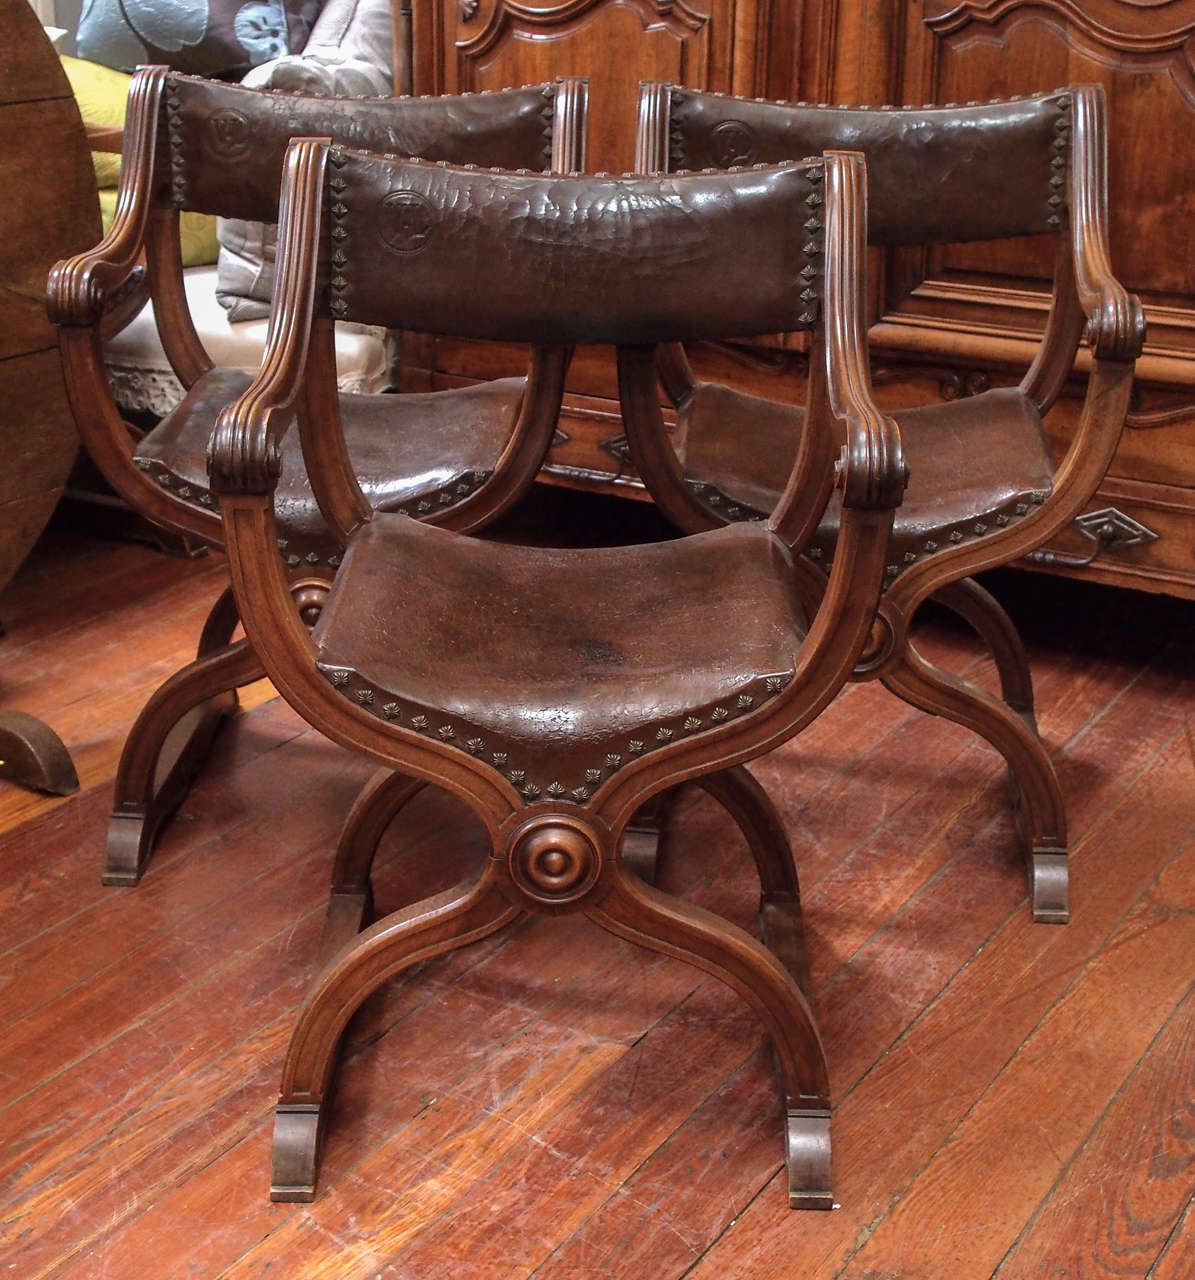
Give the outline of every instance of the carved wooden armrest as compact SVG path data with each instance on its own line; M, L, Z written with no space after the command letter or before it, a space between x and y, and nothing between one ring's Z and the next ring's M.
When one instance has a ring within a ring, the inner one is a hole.
M1075 270L1075 287L1087 321L1087 339L1097 359L1132 363L1141 353L1145 337L1145 320L1140 301L1123 287L1112 272L1107 245L1107 198L1104 94L1101 86L1089 85L1074 90L1071 196L1071 233Z
M237 401L221 410L207 448L208 468L213 493L271 495L281 471L281 441L294 418L294 406L307 356L319 252L320 197L329 139L304 139L292 141L287 153L282 189L273 312L260 370L250 386Z
M826 199L824 312L821 368L810 368L814 387L824 384L811 398L806 430L785 491L771 519L771 527L796 546L803 546L820 518L827 491L817 483L817 471L824 464L827 429L833 429L842 443L837 463L835 485L840 490L844 512L893 510L901 503L908 476L896 420L878 410L871 395L867 340L864 264L866 249L866 170L863 155L851 152L825 153ZM821 401L828 402L830 422L825 421Z
M142 252L153 187L159 104L166 68L155 67L138 70L130 85L127 133L128 139L113 222L106 237L92 249L58 263L50 273L47 288L49 317L58 326L89 327L100 323L113 295L127 283Z
M861 153L829 152L825 156L827 189L837 191L838 218L826 224L826 304L825 322L826 371L830 404L847 436L838 463L838 481L844 508L871 510L893 509L901 504L908 477L896 420L880 411L872 398L867 341L865 268L867 245L866 167Z

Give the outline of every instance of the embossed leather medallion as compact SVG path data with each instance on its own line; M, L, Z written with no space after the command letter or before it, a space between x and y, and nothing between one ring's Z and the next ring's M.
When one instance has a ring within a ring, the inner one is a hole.
M386 247L395 253L402 254L418 253L425 248L434 226L435 212L429 201L418 192L405 190L392 192L383 199L379 233Z
M233 109L224 109L213 114L208 120L205 135L208 147L217 156L223 159L235 159L247 154L252 144L252 132L248 118L242 113Z
M754 163L757 149L753 132L747 125L737 120L727 120L716 126L710 134L709 143L710 152L719 167L726 168Z

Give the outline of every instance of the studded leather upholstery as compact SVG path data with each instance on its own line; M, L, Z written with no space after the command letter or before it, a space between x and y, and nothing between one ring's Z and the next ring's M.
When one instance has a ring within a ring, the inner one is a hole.
M361 488L373 506L384 511L406 511L418 517L456 504L492 473L510 436L526 384L525 378L510 378L451 391L394 395L342 395L340 402L347 444ZM136 446L134 463L181 499L211 509L216 507L208 486L206 447L219 411L249 388L251 375L218 367L200 378L181 404ZM339 546L325 525L304 470L298 431L293 427L283 439L283 468L274 506L285 555L291 568L339 565Z
M412 161L397 167L378 157L333 148L330 165L333 313L366 323L467 337L542 343L562 342L648 344L663 335L677 339L742 336L809 327L815 318L822 251L822 169L814 162L778 165L733 175L622 179L616 189L599 179L465 169ZM473 305L463 311L445 280L483 280ZM658 273L643 277L643 262L669 265L668 289L658 288ZM734 254L725 251L750 226Z
M477 157L510 168L547 169L551 159L553 101L557 85L547 84L493 93L421 98L340 99L251 89L187 76L170 75L164 96L166 128L159 133L163 173L170 173L171 199L180 207L259 221L276 221L281 166L290 138L298 136L329 137L347 145L375 151L465 161Z
M791 680L803 631L788 546L760 525L738 525L672 542L590 550L536 549L481 543L400 516L378 515L354 538L313 635L319 667L336 688L382 719L427 734L483 758L515 782L527 799L558 795L577 800L629 760L676 739L716 727L761 705Z
M1065 90L1023 99L900 110L818 106L737 99L674 87L670 96L669 171L781 161L834 149L864 152L869 170L869 241L877 245L981 240L1052 231L1060 226L1066 191L1070 96Z
M1053 467L1040 418L1031 401L1014 387L945 403L894 412L910 474L903 504L897 511L891 543L890 564L901 570L929 551L1003 527L1042 502L1053 485ZM721 517L739 521L770 513L778 500L804 426L804 409L760 399L718 384L700 383L678 412L677 440L689 488ZM841 509L833 499L818 530L816 546L825 557L832 556Z

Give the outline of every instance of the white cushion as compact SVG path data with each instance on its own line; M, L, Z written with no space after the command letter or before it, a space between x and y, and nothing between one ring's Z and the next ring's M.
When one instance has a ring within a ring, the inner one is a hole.
M325 97L384 96L392 94L393 37L392 0L327 0L321 9L303 52L279 57L250 70L241 83L250 88L272 88ZM277 225L220 218L218 226L219 250L219 300L235 321L267 317L273 288Z
M150 302L131 322L105 346L105 360L117 403L127 410L144 410L161 417L183 398L183 389L171 369L159 339ZM184 286L191 315L199 337L215 365L252 371L260 367L269 320L261 319L233 323L215 296L217 270L215 264L187 269L184 273ZM339 385L344 391L368 393L382 392L389 386L392 357L391 339L385 329L348 323L336 324L336 355Z

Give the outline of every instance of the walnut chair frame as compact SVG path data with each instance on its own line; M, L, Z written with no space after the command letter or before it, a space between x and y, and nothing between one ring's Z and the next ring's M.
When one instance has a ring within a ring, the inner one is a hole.
M332 99L223 84L152 68L141 68L132 79L117 213L110 232L95 249L59 264L49 278L49 310L57 325L68 394L84 444L109 484L137 511L156 524L216 550L224 546L219 514L206 482L204 451L217 412L248 386L252 376L215 367L196 334L185 302L177 214L187 209L266 222L276 221L283 156L291 136L316 134L382 151L540 171L578 172L584 168L587 82L573 78L521 89L431 98ZM341 397L352 450L373 503L404 508L436 524L463 530L478 529L506 510L532 483L554 428L537 408L563 374L568 354L540 349L531 354L527 377L429 394ZM120 886L138 883L162 825L180 804L208 755L218 727L236 709L236 690L265 674L249 643L231 640L239 619L227 590L212 607L195 658L153 694L129 732L118 768L103 881ZM122 418L104 373L103 341L113 310L127 313L129 296L148 285L164 350L187 392L184 402L143 440ZM296 441L286 460L287 489L279 504L280 543L292 590L312 621L338 564L336 540L328 533L305 478Z
M1106 107L1100 86L1076 86L1041 95L965 106L868 109L748 100L645 82L638 102L637 169L646 173L782 160L841 145L865 153L871 180L869 244L887 246L993 240L1024 235L1053 235L1057 242L1052 302L1039 351L1016 392L995 391L946 405L897 413L911 475L910 489L897 520L876 629L855 679L878 679L909 704L968 726L997 748L1008 764L1035 920L1063 923L1069 911L1066 815L1057 775L1037 732L1029 667L1017 630L998 603L970 575L1026 557L1065 528L1094 496L1119 440L1145 324L1140 303L1113 277L1107 248ZM673 524L690 533L760 516L779 499L751 457L775 464L777 445L793 450L801 433L800 412L696 380L681 346L657 351L658 378L679 412L674 448L659 425L627 434L632 458L655 500ZM995 657L1003 697L998 698L928 662L911 643L910 627L921 604L931 597L958 613L977 631ZM1090 370L1079 427L1062 462L1054 467L1040 423L1069 378L1083 337L1090 348ZM815 600L835 549L833 512L808 547L806 583ZM974 506L961 498L934 510L951 489L963 486L978 455L990 459L986 484L972 483Z
M478 172L350 152L311 140L292 143L284 186L274 327L259 379L219 420L208 454L212 487L221 504L233 585L249 637L279 691L313 726L391 770L358 803L365 812L386 813L427 782L457 794L485 825L493 850L478 880L396 911L354 936L361 912L350 902L337 948L305 998L287 1051L275 1124L273 1198L304 1201L314 1196L323 1123L342 1030L368 993L416 963L487 936L524 914L582 912L615 934L693 964L725 981L755 1008L776 1048L783 1095L791 1204L830 1207L829 1093L825 1057L802 982L801 920L795 866L776 813L741 765L789 738L824 709L854 669L873 626L893 516L906 479L897 428L870 401L860 259L864 244L865 170L857 154L692 178L565 178ZM484 543L369 509L344 458L326 391L331 375L326 319L331 296L360 320L476 339L616 345L623 401L644 394L639 370L659 342L807 327L823 375L811 380L807 411L819 444L801 448L784 499L766 523L645 546L567 552ZM653 796L692 779L710 791L742 825L761 874L763 941L642 881L625 866L620 839L632 815ZM321 507L346 545L343 564L314 632L303 625L275 550L275 461L294 406ZM838 553L807 631L793 581L795 556L817 528L807 495L834 488L842 507ZM384 211L397 193L425 214L419 253L387 253ZM729 646L701 623L713 590L743 594L741 635ZM322 289L319 262L338 243L349 246L339 282ZM662 614L626 602L619 567L634 573ZM360 889L368 866L338 867ZM334 183L343 212L322 212ZM764 270L777 252L793 271ZM484 297L474 286L484 263Z

